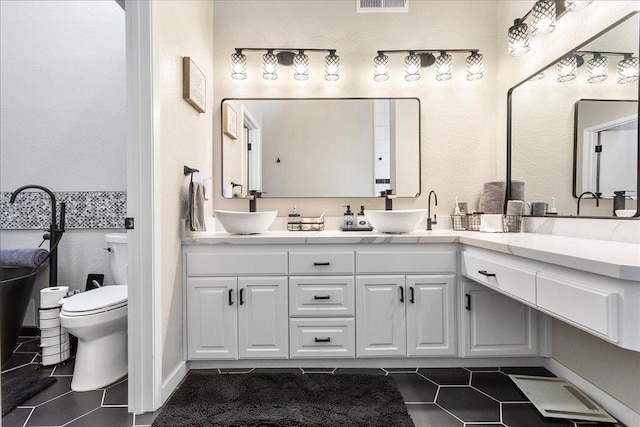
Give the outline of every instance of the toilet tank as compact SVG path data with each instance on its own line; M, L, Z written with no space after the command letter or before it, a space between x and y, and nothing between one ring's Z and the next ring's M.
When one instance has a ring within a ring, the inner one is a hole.
M110 265L112 275L116 285L127 285L127 267L128 261L127 238L127 233L111 233L105 235L105 240L109 249Z

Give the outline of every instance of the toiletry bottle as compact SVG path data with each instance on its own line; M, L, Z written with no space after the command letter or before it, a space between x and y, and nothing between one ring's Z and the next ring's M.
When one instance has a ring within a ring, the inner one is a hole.
M290 231L300 231L301 229L301 220L300 216L297 212L297 210L296 206L293 206L292 211L288 216L288 220L287 229Z
M367 219L364 213L364 207L362 204L361 209L362 210L358 213L356 227L358 228L365 229L369 228L369 224Z
M346 205L346 210L343 217L343 224L342 229L345 230L354 228L355 224L354 220L354 216L351 210L350 209L350 205Z

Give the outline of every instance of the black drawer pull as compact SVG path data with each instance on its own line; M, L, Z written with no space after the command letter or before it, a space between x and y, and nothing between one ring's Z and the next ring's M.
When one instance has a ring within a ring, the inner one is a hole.
M403 303L404 303L404 287L402 286L399 287L400 293L400 302Z
M230 307L232 305L233 305L232 295L233 291L234 290L230 289L228 291L228 297Z
M316 338L313 340L317 343L322 342L330 342L331 340L331 338L329 337L327 338Z
M471 295L468 293L466 293L465 296L466 300L465 309L470 311L471 309Z
M330 299L330 295L326 295L322 296L315 295L314 298L314 300L328 300Z
M241 288L239 292L239 304L242 305L244 304L244 288Z
M485 270L479 270L478 273L487 277L496 277L496 274L494 273L490 273Z
M330 264L330 262L314 262L314 266L329 266Z
M415 303L414 287L412 285L410 288L409 286L410 294L410 303Z

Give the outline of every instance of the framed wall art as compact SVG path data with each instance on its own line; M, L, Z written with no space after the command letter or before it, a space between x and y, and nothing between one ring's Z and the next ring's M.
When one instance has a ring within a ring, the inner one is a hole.
M183 98L199 112L204 114L206 106L206 80L205 76L201 71L189 57L183 57Z
M237 113L230 105L225 103L223 106L223 132L232 139L237 139L237 122L238 120Z

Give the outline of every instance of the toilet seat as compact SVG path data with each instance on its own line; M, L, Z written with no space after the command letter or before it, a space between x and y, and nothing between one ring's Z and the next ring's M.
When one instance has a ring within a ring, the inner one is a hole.
M74 295L61 301L63 305L61 313L66 316L86 316L101 313L123 307L127 305L128 299L127 286L117 285L111 285Z

